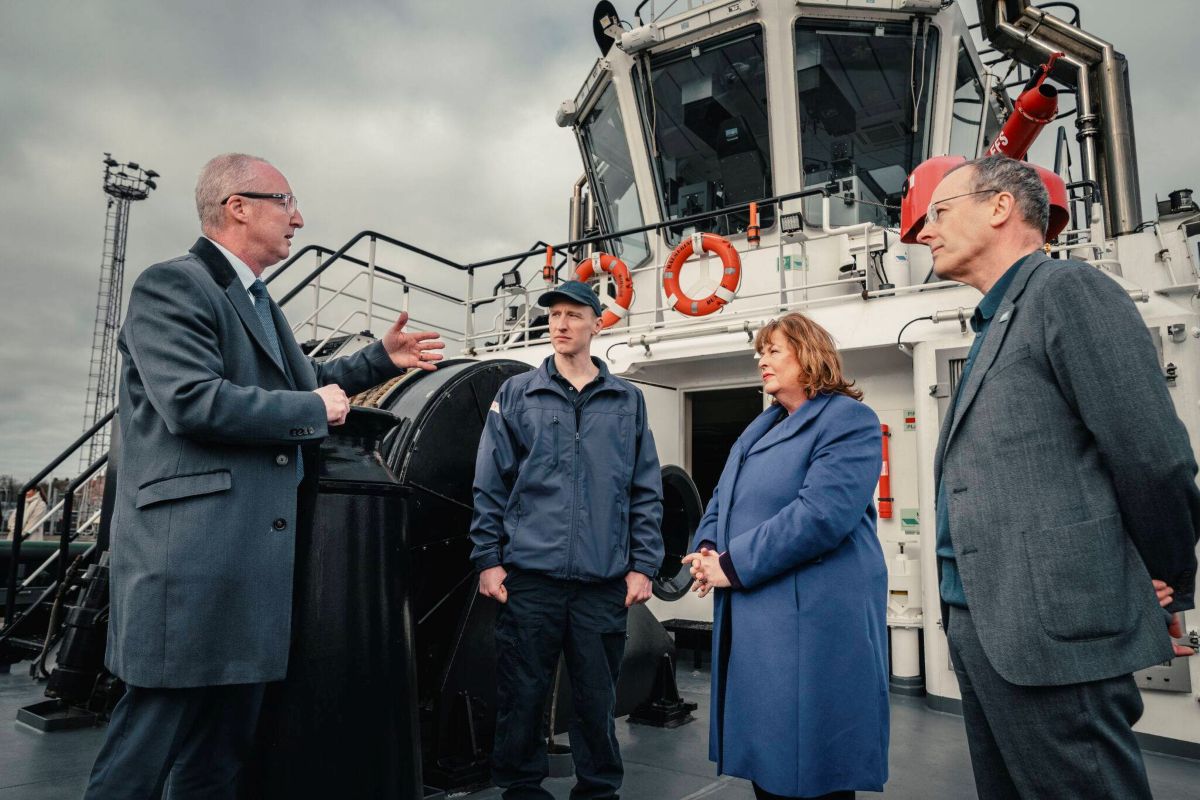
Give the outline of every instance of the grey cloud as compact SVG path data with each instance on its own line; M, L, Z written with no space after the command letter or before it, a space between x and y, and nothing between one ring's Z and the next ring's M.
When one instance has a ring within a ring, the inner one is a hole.
M557 103L575 94L598 54L591 32L592 2L323 2L304 0L289 3L104 1L84 2L4 2L0 11L0 287L0 472L29 475L74 438L81 428L105 207L99 160L103 151L151 166L163 174L159 191L133 209L127 259L126 287L146 265L182 253L198 233L191 194L197 170L214 153L237 149L266 156L289 176L308 222L296 243L337 247L362 228L377 229L460 261L478 260L564 237L566 199L581 167L573 137L552 123ZM1183 147L1197 127L1198 91L1179 63L1191 44L1191 4L1183 0L1155 0L1153 13L1130 25L1128 3L1096 0L1083 8L1085 27L1114 42L1131 60L1143 194L1164 193L1200 176L1195 152ZM441 272L423 276L431 284L461 292L458 277ZM416 261L387 253L387 261L415 273ZM635 3L621 1L620 10L630 17Z

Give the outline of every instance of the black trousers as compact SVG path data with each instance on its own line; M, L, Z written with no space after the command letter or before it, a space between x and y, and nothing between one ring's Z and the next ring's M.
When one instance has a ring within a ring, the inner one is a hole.
M169 689L128 688L112 713L104 743L94 765L84 800L157 800L164 795L169 800L235 800L238 776L252 744L265 684L236 685Z
M493 761L493 781L504 790L504 800L546 800L553 796L540 785L549 772L546 745L545 707L561 653L565 659L572 690L573 713L568 728L577 782L571 793L572 800L593 800L616 797L624 775L615 730L616 683L624 650L627 613L624 603L627 588L623 578L603 583L564 581L529 572L511 572L505 583L509 600L500 608L496 622L497 674L497 719Z
M752 783L756 800L855 800L856 795L855 791L849 790L837 791L817 796L791 798L787 796L777 795L766 790L761 787L756 783Z
M1085 683L1056 686L1019 686L1007 682L995 671L981 646L969 611L952 606L948 626L950 649L962 696L962 709L979 800L1071 800L1082 798L1125 800L1149 800L1151 796L1141 752L1132 728L1143 712L1143 703L1132 675Z

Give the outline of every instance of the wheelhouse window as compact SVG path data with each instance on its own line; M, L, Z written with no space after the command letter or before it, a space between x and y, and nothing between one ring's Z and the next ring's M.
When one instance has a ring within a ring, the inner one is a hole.
M711 212L772 196L766 77L761 26L753 26L720 38L651 57L649 76L638 75L643 120L655 170L658 198L666 220ZM747 211L719 214L672 230L673 236L689 228L728 236L745 230L749 219ZM765 228L774 223L774 209L760 209L759 224Z
M936 29L915 30L910 23L869 21L799 20L795 29L795 56L801 154L806 186L836 183L839 196L853 195L857 203L831 203L832 225L871 221L881 225L898 225L901 193L907 175L928 155L930 102L934 92L934 69L937 58ZM819 223L821 203L815 198L805 202L805 216Z
M610 83L579 127L581 144L584 151L591 184L604 229L609 232L639 227L645 223L637 193L631 157L614 86ZM646 261L650 255L649 241L645 232L622 237L609 245L615 255L620 258L632 269Z
M948 153L954 155L961 155L971 158L977 156L976 147L981 119L984 123L985 131L980 153L987 150L999 129L999 121L994 108L987 99L983 84L964 44L960 43L957 60L952 118Z

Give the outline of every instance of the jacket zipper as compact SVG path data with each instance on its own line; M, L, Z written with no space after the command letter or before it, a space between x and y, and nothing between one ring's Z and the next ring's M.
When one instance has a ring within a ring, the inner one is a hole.
M552 419L553 431L553 443L554 455L553 466L556 471L559 467L559 418L556 414Z
M574 543L577 535L576 524L576 509L578 505L578 496L580 449L580 436L577 422L577 426L574 437L574 458L572 468L572 500L566 569L566 578L570 579L573 575L573 559ZM577 420L579 412L577 408Z
M577 534L576 527L576 509L578 505L579 475L581 436L582 404L573 404L575 413L576 427L574 438L574 462L572 466L572 502L568 541L568 547L565 576L568 580L572 578L574 543ZM592 400L596 393L594 392L585 402Z
M578 506L579 478L579 473L581 438L580 434L582 414L582 404L573 403L574 407L576 426L574 436L574 456L572 468L572 495L571 522L569 531L568 548L566 567L566 577L569 579L573 577L573 559L574 543L577 536L576 521L576 510Z

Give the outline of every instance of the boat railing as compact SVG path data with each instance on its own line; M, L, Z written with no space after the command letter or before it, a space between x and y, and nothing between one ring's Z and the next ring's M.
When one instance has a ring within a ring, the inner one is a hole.
M313 308L306 316L291 315L293 332L299 337L306 334L319 344L311 350L318 350L335 337L353 331L353 326L369 329L377 322L389 327L399 313L409 311L409 299L414 292L435 303L434 307L421 306L429 314L421 318L410 318L411 324L433 329L450 342L463 342L463 332L438 321L442 317L455 317L465 305L465 301L448 293L424 284L411 281L403 274L380 264L377 257L378 245L383 244L397 248L403 252L461 272L465 269L462 265L411 244L375 231L365 230L356 234L336 250L314 245L303 248L286 261L264 281L269 284L278 280L311 255L316 259L315 267L296 282L279 298L279 305L290 311L303 292L310 292ZM365 244L367 251L366 259L349 254L359 244ZM341 277L334 273L341 266L352 267L348 275ZM393 287L399 290L398 300L382 289ZM355 306L346 312L346 301Z
M745 320L764 313L773 314L815 303L841 302L895 294L897 290L866 291L829 298L813 298L792 296L814 289L848 285L866 277L861 270L840 279L792 287L784 286L767 291L738 294L739 303L735 312L729 305L721 310L722 322ZM547 325L533 325L533 305L530 301L541 275L540 271L525 281L520 291L509 292L522 298L524 310L515 324L505 327L497 313L489 330L468 329L465 352L470 355L536 345L536 337L549 329ZM682 236L685 229L697 227L721 218L747 214L752 204L748 201L715 211L707 211L610 232L605 232L550 246L555 254L576 253L595 246L610 247L625 237L643 233L670 233ZM828 223L830 198L842 196L834 183L756 200L753 204L760 210L777 208L777 225L785 214L796 213L785 208L786 202L818 197L822 198L822 220L803 220L809 227L802 238L807 242L840 235L865 236L884 229L869 221L836 228ZM711 320L700 322L688 317L664 321L656 319L643 323L636 322L637 316L657 315L663 308L630 309L626 324L601 331L601 336L625 336L661 330L688 330L710 324ZM508 273L527 258L543 254L547 246L542 244L539 248L468 264L469 273L484 268L509 265ZM634 268L630 274L655 273L660 284L667 259L658 251L663 237L655 236L654 256L648 264ZM477 300L469 291L468 299L472 309L500 298L499 292ZM744 300L771 297L774 302L747 308ZM564 259L553 267L556 277L561 277L561 267L570 259ZM941 288L940 282L917 287L921 290ZM738 250L739 254L761 248L745 247Z
M81 488L92 488L94 479L108 460L107 452L66 485L61 502L43 515L43 522L57 513L59 532L59 547L19 584L22 544L28 537L25 532L26 493L37 486L65 461L74 455L113 420L117 412L115 407L81 435L20 488L13 520L13 534L9 544L9 568L4 609L4 624L0 631L0 648L19 631L25 621L32 619L34 614L48 599L52 598L66 575L71 544L83 530L98 522L100 515L99 509L93 510L84 525L75 525L75 497ZM56 563L57 579L32 603L19 613L17 607L19 590L33 587L35 579ZM87 552L94 552L94 544Z

